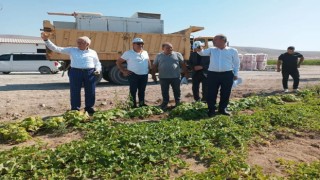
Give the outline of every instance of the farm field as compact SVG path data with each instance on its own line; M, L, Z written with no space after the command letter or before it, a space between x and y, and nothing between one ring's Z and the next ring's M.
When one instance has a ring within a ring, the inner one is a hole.
M244 71L239 73L245 82L233 91L230 108L234 113L232 117L218 116L211 118L206 117L205 104L192 102L191 84L182 86L182 99L184 104L167 112L151 107L123 111L128 92L128 86L117 86L104 82L97 87L97 109L101 110L92 117L72 112L65 113L69 105L69 92L67 78L60 75L41 76L37 74L25 74L1 75L1 119L2 124L0 151L0 176L6 178L26 178L47 179L51 178L102 179L211 179L240 178L255 179L284 178L305 179L320 178L320 114L319 85L320 77L319 66L301 66L301 89L309 89L297 94L283 94L281 86L281 74L276 72L262 71ZM147 91L147 105L159 105L161 100L160 87L150 81ZM8 129L21 129L16 127L26 128L26 133L21 136L8 136ZM41 117L37 118L26 118L37 115ZM11 124L26 119L21 123Z
M69 97L69 87L67 74L62 78L61 73L53 75L41 75L38 73L14 73L7 75L0 74L0 122L7 121L15 121L29 116L38 115L42 117L49 116L58 115L63 113L70 108ZM243 80L243 84L234 89L232 93L232 98L241 98L254 93L263 94L274 94L282 91L281 77L281 73L270 71L240 71L239 75ZM103 80L98 86L96 90L96 109L105 110L115 107L118 102L125 101L129 93L128 86L121 86L113 85ZM301 78L300 87L304 88L314 84L320 84L320 66L302 66L300 69ZM148 105L160 105L161 101L161 93L159 84L155 85L150 77L146 92L146 100ZM191 83L181 86L182 92L182 101L187 102L193 102ZM293 84L291 77L289 80L289 89ZM170 97L173 99L172 91Z

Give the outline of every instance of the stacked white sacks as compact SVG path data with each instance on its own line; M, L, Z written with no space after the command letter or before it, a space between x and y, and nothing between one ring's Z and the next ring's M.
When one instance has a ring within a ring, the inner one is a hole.
M257 69L260 70L265 70L266 68L268 55L263 53L258 53L260 54L256 54Z
M248 70L253 71L251 70L256 70L257 66L256 58L256 54L244 54L243 57L243 59L241 63L242 65L241 64L242 69L240 70Z

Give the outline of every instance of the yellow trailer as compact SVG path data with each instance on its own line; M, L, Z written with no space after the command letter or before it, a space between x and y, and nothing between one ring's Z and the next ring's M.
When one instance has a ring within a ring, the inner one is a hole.
M143 39L145 43L144 48L148 53L151 60L154 60L157 54L162 51L162 43L167 42L173 43L174 51L181 52L185 60L188 60L190 55L191 45L193 38L190 38L192 33L205 29L203 27L191 26L189 28L173 33L168 34L158 33L132 32L116 32L108 30L108 26L100 28L102 23L106 22L106 19L101 19L99 15L72 13L74 14L50 13L57 15L71 15L77 18L76 22L54 22L53 24L48 20L43 21L43 31L50 33L50 40L58 46L64 47L77 46L76 43L77 38L81 36L88 36L91 40L90 48L95 50L97 52L102 65L102 76L97 80L99 81L103 78L108 81L111 81L118 84L127 84L127 78L122 76L122 75L114 63L122 54L124 52L132 48L132 39L139 37ZM65 61L67 65L69 62L69 56L47 50L47 55L48 59L53 60ZM93 21L98 22L99 30L92 30L94 25ZM139 18L133 18L136 23L141 23ZM150 24L149 20L144 18L140 18L145 21ZM88 21L86 23L80 22L84 19ZM161 31L161 27L157 29L155 31ZM82 23L82 27L78 28L80 23ZM89 31L87 26L90 26ZM149 30L154 32L154 29Z

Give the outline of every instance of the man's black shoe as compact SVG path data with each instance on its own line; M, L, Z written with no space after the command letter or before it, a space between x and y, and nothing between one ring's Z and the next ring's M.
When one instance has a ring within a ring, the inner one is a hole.
M147 106L149 105L147 105L143 103L144 104L139 104L139 107Z
M87 110L85 110L91 117L95 112L95 110L91 109Z
M208 115L208 117L214 117L216 115L215 112L210 112L209 110Z
M230 116L231 115L228 111L224 110L219 110L218 112L222 115Z
M164 111L167 110L168 107L167 104L163 104L163 103L158 107Z

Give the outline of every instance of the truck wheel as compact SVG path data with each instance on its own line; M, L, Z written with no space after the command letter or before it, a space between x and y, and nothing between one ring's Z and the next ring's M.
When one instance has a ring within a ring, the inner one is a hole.
M1 72L4 74L10 74L10 72Z
M104 80L109 81L110 83L111 80L109 76L109 71L104 71L102 74Z
M39 68L39 72L42 74L51 74L52 73L50 68L45 66L43 66Z
M123 85L127 85L129 84L128 79L127 77L123 76L123 75L117 67L118 66L114 66L114 68L113 66L109 73L110 80L115 83L118 84Z

